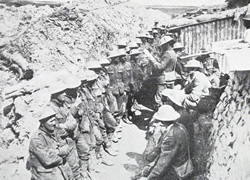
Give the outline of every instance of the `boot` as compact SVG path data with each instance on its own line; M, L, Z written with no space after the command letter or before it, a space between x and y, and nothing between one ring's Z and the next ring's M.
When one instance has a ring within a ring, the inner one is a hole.
M121 124L119 124L116 128L117 133L118 132L122 132L122 128L123 128Z
M109 133L108 137L109 137L110 142L118 143L118 139L119 140L115 133Z
M107 145L107 144L104 145L104 149L109 155L113 156L117 156L119 154L112 148L112 144L111 143Z
M131 125L134 124L130 121L129 120L127 117L123 117L122 119L124 123L125 122L127 124Z
M88 168L89 164L88 160L80 160L81 167L82 171L81 174L82 178L78 179L75 180L91 180L92 179L89 173L88 172Z
M114 165L113 161L110 160L103 149L103 147L99 155L97 155L97 158L99 161L101 163L108 166L113 166Z
M89 172L91 172L92 175L93 171L95 173L100 173L100 170L98 164L99 166L98 161L96 157L96 153L93 149L91 152L90 150L90 156L88 168Z
M122 137L122 136L121 132L115 131L114 134L115 137L119 139L123 138Z

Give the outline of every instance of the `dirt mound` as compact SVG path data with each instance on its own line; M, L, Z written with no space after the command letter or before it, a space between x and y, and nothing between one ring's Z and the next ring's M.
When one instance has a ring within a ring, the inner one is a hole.
M1 110L0 115L0 142L1 146L0 153L6 155L0 157L0 179L28 179L29 174L25 169L25 161L27 157L28 151L29 138L32 132L37 129L38 124L35 120L37 110L47 102L49 98L47 88L48 82L53 83L51 75L47 74L61 70L65 70L74 74L80 68L85 68L85 62L90 60L97 59L107 55L109 50L113 48L119 38L124 37L131 39L135 37L139 32L153 25L155 20L163 23L169 19L169 16L159 11L149 10L142 8L133 6L127 3L119 4L120 1L90 1L85 1L81 4L69 4L62 7L53 7L45 6L37 7L29 5L19 7L0 5L0 23L4 26L0 30L0 36L1 40L0 45L0 73L2 80L0 84L1 98L0 106ZM26 72L26 70L32 70L33 74L28 78L19 75Z

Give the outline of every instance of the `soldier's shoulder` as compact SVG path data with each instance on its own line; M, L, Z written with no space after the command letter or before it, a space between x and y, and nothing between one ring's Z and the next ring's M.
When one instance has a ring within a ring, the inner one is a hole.
M34 132L33 133L31 136L31 143L37 141L37 140L42 138L45 134L44 132L39 129Z
M179 136L181 135L185 136L184 135L188 133L186 128L183 124L179 123L175 123L175 125L173 127L174 134Z

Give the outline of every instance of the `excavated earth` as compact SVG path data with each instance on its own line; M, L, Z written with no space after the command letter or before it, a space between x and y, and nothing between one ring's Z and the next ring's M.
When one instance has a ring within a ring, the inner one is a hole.
M59 70L64 70L73 74L80 69L85 69L85 62L95 59L99 59L107 56L109 51L113 49L119 39L124 37L129 40L134 38L140 32L152 26L156 20L163 24L171 18L168 15L156 10L149 10L124 2L118 1L86 0L60 6L62 7L38 6L28 5L19 7L13 6L0 5L0 45L1 49L0 64L0 93L1 91L0 102L0 179L29 179L30 174L25 168L25 164L28 154L28 150L29 138L33 131L37 129L39 123L35 120L38 110L49 100L49 93L45 90L57 80L54 78ZM30 69L33 73L25 73ZM25 77L21 72L28 74Z
M140 32L151 27L157 20L161 25L170 22L177 24L182 20L170 20L170 16L157 10L146 9L120 0L77 0L72 3L57 7L28 5L19 7L13 6L0 5L0 75L1 79L0 84L0 179L6 179L17 180L30 178L30 173L25 169L25 164L28 154L29 137L38 127L38 123L35 119L40 108L49 101L48 87L58 80L60 70L75 74L81 69L85 69L85 62L106 57L115 46L120 38L126 37L130 41ZM217 97L214 106L219 102L214 113L210 112L201 114L182 112L184 123L192 134L191 148L195 170L193 179L247 179L250 174L246 167L249 161L247 150L249 146L249 115L249 72L230 75L233 83L228 85L221 97ZM145 126L151 115L143 114L135 120L134 125L124 125L122 138L118 145L120 152L118 157L112 159L116 164L112 167L103 167L103 172L96 175L96 179L118 180L129 179L132 174L138 170L143 163L141 155L146 145L145 134ZM151 82L146 82L144 88L148 91L143 91L142 100L144 105L151 108L154 88ZM185 23L194 23L194 19L188 19ZM239 178L236 172L242 172Z

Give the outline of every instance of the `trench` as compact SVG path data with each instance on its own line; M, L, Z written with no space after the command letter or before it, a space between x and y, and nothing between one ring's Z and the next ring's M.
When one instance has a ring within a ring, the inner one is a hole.
M132 121L134 124L130 125L123 123L123 129L122 138L116 146L120 151L118 156L114 158L110 158L114 161L115 165L111 167L102 166L104 171L97 175L97 177L105 180L114 179L126 180L131 178L135 174L139 172L145 165L145 161L143 158L143 153L146 147L147 143L146 136L149 122L153 116L153 112L143 111L142 110L142 114L138 116L133 116ZM206 178L208 171L208 162L210 155L212 147L209 142L212 129L212 124L213 112L218 102L217 100L212 106L212 110L208 112L201 112L195 111L189 112L184 109L176 108L179 113L181 114L181 118L177 121L184 124L188 131L190 136L190 148L191 156L194 167L194 171L191 178L193 180L197 180L208 179ZM150 79L145 81L142 88L138 99L138 103L155 110L154 101L154 95L157 87L154 83L154 79ZM221 94L223 90L216 92L218 93L217 97ZM209 105L209 98L205 103Z

